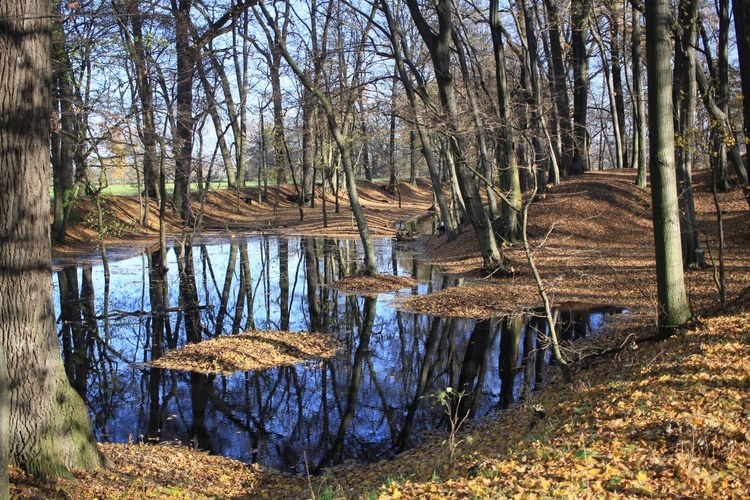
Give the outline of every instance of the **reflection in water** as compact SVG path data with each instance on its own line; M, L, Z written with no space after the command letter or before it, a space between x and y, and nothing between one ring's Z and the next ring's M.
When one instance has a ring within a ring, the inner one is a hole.
M105 283L102 267L60 270L56 277L61 346L68 376L90 406L97 438L113 442L174 440L215 453L288 471L303 471L306 459L312 471L349 459L372 461L388 457L413 445L423 431L444 426L444 413L430 396L449 386L465 392L460 410L478 417L523 399L541 382L548 357L542 341L547 326L536 316L478 320L433 317L397 311L388 306L392 293L369 299L345 294L325 285L353 273L361 253L355 242L312 238L286 239L256 235L236 235L221 241L183 242L173 247L164 260L158 251L110 264L111 296L101 294ZM152 368L143 364L185 344L255 328L329 332L345 345L335 359L253 372L213 376ZM376 241L379 270L422 279L418 288L398 293L426 293L456 283L417 261L415 256L394 248L389 240ZM586 334L586 326L597 327L605 310L592 315L577 304L560 309L562 337L575 338Z

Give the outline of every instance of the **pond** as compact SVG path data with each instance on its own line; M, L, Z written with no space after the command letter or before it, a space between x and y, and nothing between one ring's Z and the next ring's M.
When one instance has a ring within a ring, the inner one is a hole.
M510 406L524 398L542 381L549 356L541 344L546 323L537 316L475 320L430 316L401 311L393 306L397 296L428 293L456 284L456 279L420 262L419 256L386 239L374 241L380 272L419 279L417 287L370 297L351 296L326 285L355 272L362 253L357 241L245 234L206 237L170 247L166 256L167 272L160 272L161 254L146 250L134 257L110 263L107 281L102 264L59 269L53 276L60 341L65 367L72 384L88 403L97 440L113 442L178 442L221 455L290 472L314 471L349 459L364 462L386 459L413 445L424 431L446 428L445 412L433 396L448 386L467 393L460 411L479 417ZM252 329L331 332L345 347L333 359L231 375L210 375L149 367L143 364L187 343ZM598 328L613 309L585 310L561 310L562 336L578 337Z

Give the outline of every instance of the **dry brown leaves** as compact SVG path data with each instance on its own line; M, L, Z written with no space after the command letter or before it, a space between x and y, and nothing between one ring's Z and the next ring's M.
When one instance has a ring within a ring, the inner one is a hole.
M198 343L185 345L182 349L169 351L162 357L149 364L153 367L215 374L267 369L272 367L296 364L316 359L333 357L339 348L338 342L329 335L305 332L257 331L237 335L225 336Z
M374 294L401 290L403 289L416 287L418 282L412 278L390 275L377 274L369 276L351 276L335 282L328 286L349 293L356 293L362 295Z

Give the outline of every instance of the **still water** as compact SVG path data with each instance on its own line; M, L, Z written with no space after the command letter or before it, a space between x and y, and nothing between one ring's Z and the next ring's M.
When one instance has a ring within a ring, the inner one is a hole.
M537 337L547 326L535 316L481 320L436 317L400 311L393 306L398 296L429 293L456 284L456 280L421 262L418 256L388 240L375 240L379 272L419 279L418 287L372 297L350 296L326 285L355 272L362 255L357 241L307 238L286 238L255 234L238 234L197 239L170 247L166 255L167 271L161 271L159 253L146 251L127 259L109 263L109 280L102 265L63 268L54 274L55 298L61 347L68 376L90 408L95 435L102 442L178 441L213 453L290 472L313 471L350 459L365 462L387 458L413 445L424 431L445 428L445 414L432 396L447 386L467 392L462 411L479 417L510 406L525 397L543 378L549 356ZM254 329L329 332L345 345L334 359L259 371L216 376L147 367L143 364L185 344ZM561 315L564 337L578 337L598 328L611 309Z

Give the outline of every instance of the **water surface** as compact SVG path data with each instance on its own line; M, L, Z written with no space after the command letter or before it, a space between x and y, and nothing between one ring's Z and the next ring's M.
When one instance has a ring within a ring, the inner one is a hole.
M55 296L61 345L68 377L88 402L97 439L110 442L177 441L217 454L286 471L316 470L349 459L365 462L387 458L417 442L422 431L445 427L445 413L432 396L449 386L467 394L458 410L479 417L510 406L527 395L542 380L549 354L541 347L538 333L547 330L543 320L534 316L477 320L435 317L400 311L393 307L395 295L423 294L456 284L456 280L419 261L419 257L388 240L375 240L379 272L417 278L419 286L371 298L345 294L326 285L355 272L362 256L356 241L235 234L172 245L166 255L167 270L160 269L161 254L147 251L109 264L110 280L105 279L103 265L64 268L54 274ZM185 344L254 329L328 332L345 345L336 358L267 370L216 376L147 367L143 364ZM609 310L598 312L562 313L564 337L580 336L597 327Z

